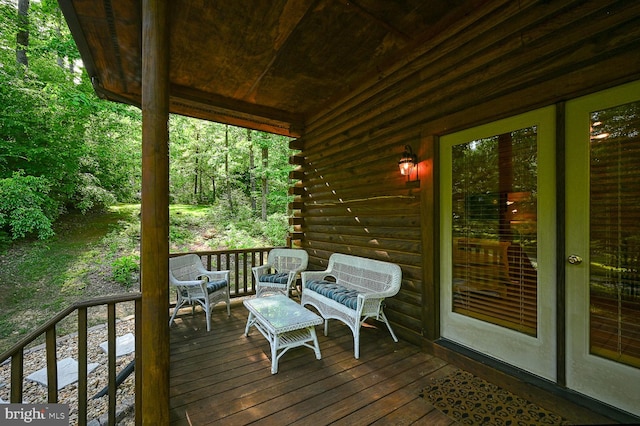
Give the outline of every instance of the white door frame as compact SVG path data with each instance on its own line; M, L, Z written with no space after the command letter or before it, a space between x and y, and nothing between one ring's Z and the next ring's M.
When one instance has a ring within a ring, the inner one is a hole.
M441 267L441 293L440 301L441 333L442 337L551 381L556 381L557 372L556 333L556 204L555 127L556 109L554 105L445 136L440 138L440 224L443 231L440 239ZM459 314L452 311L452 243L451 228L452 146L504 133L537 125L538 165L538 203L537 208L538 242L537 253L538 265L537 336L533 337L513 330Z

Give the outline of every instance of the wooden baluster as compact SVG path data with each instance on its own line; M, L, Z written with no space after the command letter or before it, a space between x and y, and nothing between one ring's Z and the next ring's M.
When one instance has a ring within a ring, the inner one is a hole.
M58 403L58 393L57 388L58 388L57 365L56 342L56 328L53 324L46 332L46 348L47 370L48 398L48 403Z
M13 355L11 359L11 386L10 403L22 403L23 387L23 378L24 360L23 349L21 349Z
M82 307L78 309L78 375L78 424L82 426L87 424L87 406L88 372L88 351L87 347L88 343L88 322L87 307Z
M108 306L108 382L108 403L109 425L115 425L116 411L116 392L117 388L116 381L116 314L115 303L109 303Z

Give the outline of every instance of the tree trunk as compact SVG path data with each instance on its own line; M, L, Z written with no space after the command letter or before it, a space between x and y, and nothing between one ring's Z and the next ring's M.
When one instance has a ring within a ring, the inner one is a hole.
M194 177L194 181L193 194L194 198L196 198L198 193L198 187L199 167L199 155L198 148L196 148L195 156Z
M262 151L262 164L263 168L262 179L262 192L261 190L262 196L262 220L266 221L267 217L267 204L268 184L267 173L266 173L268 165L268 148L263 146Z
M18 24L16 52L16 59L18 64L24 65L24 67L28 67L28 63L27 52L29 44L29 19L28 15L30 4L30 0L18 0Z
M55 29L56 35L60 40L62 39L61 30L63 23L62 13L60 7L57 7L55 11L56 19ZM64 63L64 59L58 51L57 58L57 64L60 68L64 69L65 67ZM69 58L69 70L72 75L73 73L73 63Z
M250 129L247 129L247 139L249 143L249 169L250 177L249 175L250 183L250 198L251 208L254 215L256 214L257 210L256 190L255 167L255 163L253 147L252 140L252 134Z
M225 125L225 144L226 148L225 157L225 170L227 182L227 190L228 200L230 212L234 212L235 211L233 203L231 183L229 171L229 125Z

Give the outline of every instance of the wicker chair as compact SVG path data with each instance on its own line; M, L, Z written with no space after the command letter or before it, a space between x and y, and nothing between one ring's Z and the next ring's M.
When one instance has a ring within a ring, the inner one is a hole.
M290 291L295 285L296 279L299 274L306 269L308 262L308 255L306 251L301 249L273 249L268 253L267 263L261 266L253 267L252 270L256 284L256 295L260 297L270 293L280 293L289 297Z
M229 271L209 271L203 266L200 256L193 254L169 258L169 284L176 289L177 302L169 322L170 327L180 308L187 304L191 304L194 313L196 304L201 305L206 314L207 331L210 331L211 315L211 310L218 302L226 302L228 317L230 313Z

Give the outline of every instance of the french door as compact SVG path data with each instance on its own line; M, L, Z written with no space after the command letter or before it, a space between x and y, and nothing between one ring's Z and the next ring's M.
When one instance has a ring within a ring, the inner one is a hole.
M640 82L636 82L567 102L566 106L567 126L566 165L566 219L567 387L640 416Z
M550 380L556 380L555 177L555 107L548 107L442 137L440 143L441 298L441 335L447 339Z
M441 137L440 145L440 245L441 263L440 312L442 337L551 381L557 381L556 365L566 362L566 385L571 389L640 416L640 81L566 102L565 204L556 207L555 107L545 108ZM565 262L566 321L557 321L556 309L557 287L557 262ZM562 327L566 338L565 359L557 359L557 327ZM565 234L556 235L555 215L558 208L565 208ZM561 259L555 259L557 238L565 239L566 254Z

